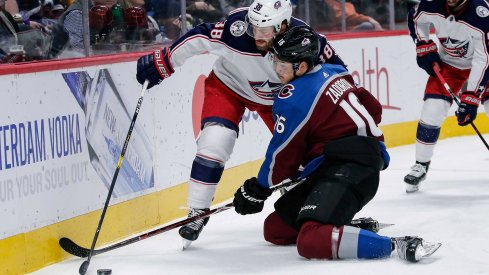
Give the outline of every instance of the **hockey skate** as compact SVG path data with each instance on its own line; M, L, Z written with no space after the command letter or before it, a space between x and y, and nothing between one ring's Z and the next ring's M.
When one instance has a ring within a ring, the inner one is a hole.
M183 238L183 250L189 247L192 242L193 241L197 240L203 228L207 223L210 217L205 218L196 220L185 225L180 228L179 231L180 236ZM188 218L190 218L198 215L206 211L209 211L209 209L201 209L189 208Z
M374 218L368 217L369 218L361 217L363 218L354 219L350 222L350 226L355 227L366 230L376 233L380 230L391 226L395 224L381 223L377 222L379 221L372 219Z
M393 245L397 250L398 256L402 259L406 260L410 262L417 262L423 258L431 255L439 249L442 243L428 242L424 241L423 239L415 236L406 236L402 237L392 238Z
M411 167L411 171L404 177L404 181L406 184L406 192L409 193L415 192L419 190L419 188L420 182L426 179L427 172L430 164L430 162L426 162L424 163L420 162L416 162L416 164Z

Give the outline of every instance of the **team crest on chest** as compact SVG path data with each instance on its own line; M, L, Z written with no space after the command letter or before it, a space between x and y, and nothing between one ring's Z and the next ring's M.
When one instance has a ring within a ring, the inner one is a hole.
M285 99L293 95L292 91L294 90L294 86L290 84L286 84L288 85L285 85L281 88L279 93L278 94L278 98L283 99Z
M479 5L476 9L476 11L477 15L481 17L485 17L489 16L489 11L486 7L480 6Z
M230 31L233 36L238 37L244 34L246 30L245 26L246 28L245 22L241 21L235 21L230 27Z
M264 82L255 82L249 81L249 84L251 88L254 92L256 96L262 99L267 100L273 100L276 95L278 94L280 89L282 85L281 83L277 83L271 82L268 80Z
M469 47L469 40L460 40L448 37L444 38L440 37L442 38L439 38L440 41L442 46L447 54L454 57L464 57L467 55Z

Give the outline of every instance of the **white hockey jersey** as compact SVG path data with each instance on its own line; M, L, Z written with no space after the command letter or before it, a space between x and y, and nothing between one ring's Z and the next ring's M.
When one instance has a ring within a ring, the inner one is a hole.
M488 83L489 77L489 55L488 51L489 43L489 4L484 0L470 0L465 9L459 14L453 15L449 13L445 0L423 0L409 13L408 22L410 33L415 42L423 40L425 41L429 40L430 28L431 24L435 29L436 35L440 42L438 51L443 62L460 69L471 69L468 81L467 90L482 93Z
M219 56L213 67L214 73L224 84L241 97L252 102L264 105L273 105L273 100L281 85L279 79L274 71L272 60L272 53L260 51L255 46L254 39L247 34L245 20L249 8L242 8L231 12L226 21L214 23L205 23L197 26L176 41L170 48L170 60L174 68L180 66L189 58L195 55L208 52ZM335 53L333 49L322 35L321 40L322 50L317 62L345 65ZM304 25L305 23L293 17L290 26Z

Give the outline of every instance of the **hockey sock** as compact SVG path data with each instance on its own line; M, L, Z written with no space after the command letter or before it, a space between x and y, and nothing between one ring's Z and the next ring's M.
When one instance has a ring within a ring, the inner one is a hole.
M204 158L200 156L196 156L193 163L189 183L189 189L188 204L190 207L202 209L209 208L210 205L219 181L222 175L224 168L224 163Z
M333 227L335 226L312 221L307 221L302 226L297 239L297 248L300 255L306 258L325 259L355 259L360 258L367 259L388 257L391 253L392 249L391 239L363 229L349 226Z
M391 238L379 235L370 231L351 227L345 226L348 230L344 229L343 238L347 238L346 235L351 235L350 238L355 239L355 235L359 234L358 235L357 248L357 254L358 258L370 259L373 258L381 258L386 257L390 255L392 251L392 247ZM352 232L348 229L354 229L359 231L356 233ZM341 251L341 244L340 246L340 253Z
M441 127L424 124L421 120L418 124L416 138L416 160L423 162L429 162L433 155L434 148L439 137Z

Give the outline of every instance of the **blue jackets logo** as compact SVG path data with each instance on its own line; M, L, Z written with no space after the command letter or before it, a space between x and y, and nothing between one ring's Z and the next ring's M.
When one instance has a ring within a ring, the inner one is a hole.
M238 37L244 34L246 30L246 27L245 22L241 21L234 21L230 27L230 31L233 36Z
M251 88L254 92L257 97L267 100L273 100L274 98L280 90L281 84L279 83L274 83L267 80L268 81L262 82L255 82L249 81L249 84Z
M481 17L485 17L489 16L489 11L486 7L480 6L479 5L476 9L476 11L477 15Z
M455 57L463 57L467 54L469 46L469 41L467 40L462 41L448 37L446 38L439 38L440 41L443 48L448 55Z

